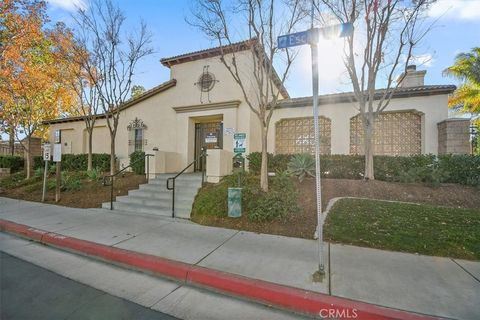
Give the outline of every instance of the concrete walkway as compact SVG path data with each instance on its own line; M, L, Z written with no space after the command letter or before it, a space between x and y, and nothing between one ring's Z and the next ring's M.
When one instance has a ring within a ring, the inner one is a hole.
M475 262L392 252L350 246L330 245L328 278L321 283L312 283L311 276L316 267L316 241L201 226L188 222L156 217L114 213L103 209L75 209L4 198L0 198L0 218L77 238L206 267L253 278L399 309L437 316L459 319L480 319L480 311L477 304L480 299L480 262Z

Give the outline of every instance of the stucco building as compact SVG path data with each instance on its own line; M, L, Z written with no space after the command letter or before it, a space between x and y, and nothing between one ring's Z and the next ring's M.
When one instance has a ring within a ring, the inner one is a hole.
M233 133L247 133L247 153L261 150L260 129L256 116L245 102L242 91L220 60L221 49L214 48L163 59L161 63L170 69L170 79L121 106L121 111L116 142L116 152L121 166L128 164L129 153L138 150L155 153L150 170L155 173L170 173L179 171L197 157L202 147L208 147L207 174L209 181L216 182L222 176L230 172L233 153ZM374 142L375 153L385 155L433 154L451 152L468 154L468 129L464 132L460 129L468 120L448 119L447 97L456 89L451 85L424 85L425 71L418 71L412 65L385 112L376 119ZM274 153L313 152L313 126L311 97L291 98L279 79L274 74L276 87L280 92L281 99L273 115L268 136L268 151ZM362 154L362 129L352 92L319 96L321 134L321 151L325 154ZM86 153L88 149L87 131L81 116L49 121L52 144L56 135L61 137L62 153ZM109 133L104 116L100 116L96 123L93 135L93 153L109 153ZM243 75L246 80L253 65L253 56L246 41L227 48L235 52L238 65L244 70ZM194 169L201 169L198 164Z

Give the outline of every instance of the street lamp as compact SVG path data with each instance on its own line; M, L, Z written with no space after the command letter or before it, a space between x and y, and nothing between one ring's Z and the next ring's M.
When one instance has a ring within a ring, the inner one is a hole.
M331 39L348 36L352 34L354 29L352 23L346 23L320 28L314 28L314 4L312 0L311 21L311 28L305 31L281 36L278 37L278 49L308 44L311 46L312 70L313 108L315 147L315 160L316 182L317 223L318 251L318 269L314 274L314 280L321 280L325 274L325 270L323 242L323 225L324 221L322 209L321 194L320 148L320 143L318 101L318 42L320 37L327 39Z

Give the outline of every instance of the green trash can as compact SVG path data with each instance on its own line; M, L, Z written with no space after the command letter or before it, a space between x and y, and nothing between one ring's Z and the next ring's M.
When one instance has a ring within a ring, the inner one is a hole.
M241 217L242 212L241 207L241 202L242 196L241 194L242 188L228 188L228 217L231 217L236 218Z

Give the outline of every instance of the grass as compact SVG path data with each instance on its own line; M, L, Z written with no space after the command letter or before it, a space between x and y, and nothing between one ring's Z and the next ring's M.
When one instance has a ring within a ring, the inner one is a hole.
M334 242L381 249L438 256L476 260L480 259L480 210L440 207L394 202L358 199L342 199L337 202L329 213L326 222L324 232L326 240Z

